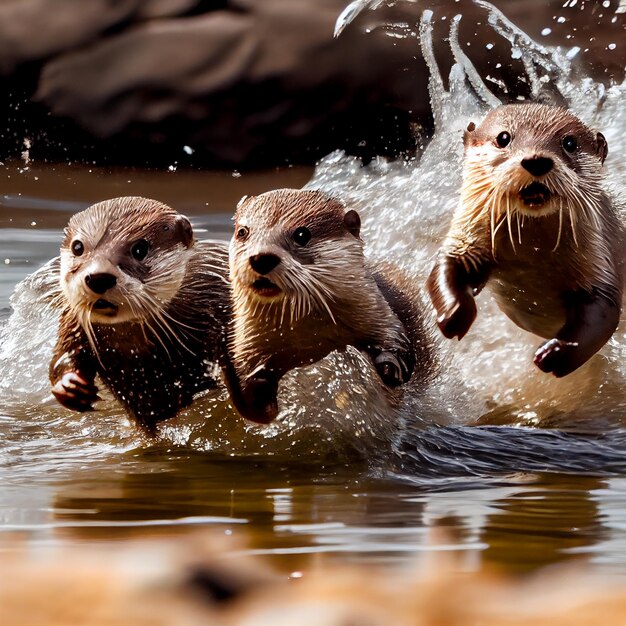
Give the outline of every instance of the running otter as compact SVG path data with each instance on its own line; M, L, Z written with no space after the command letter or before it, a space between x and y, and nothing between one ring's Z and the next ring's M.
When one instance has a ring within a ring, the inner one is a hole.
M416 367L427 369L430 356L418 301L393 266L370 267L365 262L360 234L360 218L355 210L347 210L340 202L317 191L283 189L245 198L239 203L235 216L235 230L230 247L230 271L233 299L232 359L235 365L230 387L234 403L241 414L257 422L266 423L274 419L278 411L276 398L279 379L290 370L319 360L334 350L344 350L349 344L369 355L383 383L392 388L407 383Z
M227 354L226 335L230 315L228 281L227 244L196 243L189 220L169 207L154 200L136 197L124 197L98 203L70 218L61 249L60 298L62 309L58 339L50 366L51 391L61 404L76 411L89 411L98 399L95 378L98 374L130 416L149 432L154 432L157 422L174 416L181 409L190 404L195 393L215 386L215 378L208 373L210 362L224 363Z
M602 166L608 151L604 135L592 131L566 109L537 104L505 105L492 110L478 128L471 122L464 135L465 153L461 200L440 253L426 284L438 317L437 322L444 336L463 338L477 315L474 298L488 281L499 305L511 320L525 330L547 339L536 351L533 362L542 370L561 378L581 366L608 341L620 320L623 285L624 231L613 202L602 186Z

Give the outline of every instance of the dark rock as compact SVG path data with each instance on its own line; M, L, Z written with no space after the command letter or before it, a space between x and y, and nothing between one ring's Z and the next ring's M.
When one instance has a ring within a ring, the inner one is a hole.
M487 23L485 10L470 1L401 2L363 13L336 39L332 37L334 23L348 0L224 0L218 3L199 0L92 0L82 3L71 0L16 0L0 4L0 71L12 74L4 83L11 94L4 104L11 125L5 134L6 151L17 151L25 134L33 139L32 157L123 163L250 167L288 162L310 162L338 147L367 158L380 153L395 156L412 152L415 146L413 126L430 124L426 69L416 38L404 36L416 28L422 9L433 7L437 54L445 76L452 60L446 39L452 16L463 12L460 32L466 51L482 72L503 81L510 97L527 94L528 85L518 79L524 72L522 60L511 59L509 44L494 35ZM621 46L610 52L608 42L623 42L624 14L615 14L617 0L607 8L587 1L564 7L562 0L502 0L497 3L527 34L546 43L581 46L580 62L584 70L619 79L626 60ZM550 36L540 35L545 26L551 28ZM493 40L494 48L488 51L484 45Z

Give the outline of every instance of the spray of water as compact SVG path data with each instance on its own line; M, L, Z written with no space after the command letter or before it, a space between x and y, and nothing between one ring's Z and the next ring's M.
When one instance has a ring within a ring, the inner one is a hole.
M626 375L626 326L622 325L608 346L579 371L560 381L540 372L532 365L532 353L540 340L519 330L499 311L486 291L480 295L478 320L462 342L439 341L442 374L425 393L406 393L400 402L382 392L371 371L357 352L337 355L286 376L280 391L282 410L279 421L263 429L237 420L223 397L205 396L162 430L172 443L245 454L336 449L344 443L363 452L390 449L409 420L411 429L432 422L452 424L495 423L574 426L581 423L600 425L607 419L615 426L626 414L622 392ZM429 90L436 132L422 153L413 163L388 163L380 159L364 168L358 160L336 152L321 161L308 187L328 190L359 210L363 219L363 235L370 259L391 259L423 285L458 201L461 177L462 133L469 121L479 121L488 109L499 104L458 42L459 15L450 22L450 47L455 60L446 84L439 70L433 47L433 12L422 13L419 31L414 35L430 70ZM626 130L625 84L606 87L586 77L576 77L570 65L575 52L539 46L490 4L479 1L495 33L509 42L512 57L522 59L534 97L548 89L558 92L577 116L603 132L609 141L608 181L619 193L626 171L626 151L622 145ZM12 403L36 405L43 415L55 410L48 403L47 365L56 329L55 313L41 306L41 285L29 281L18 286L13 301L14 313L0 335L0 393ZM382 5L381 0L362 0L352 3L338 20L338 33L363 9ZM97 419L122 420L120 410L110 402ZM28 355L29 364L20 362L21 355Z
M409 165L377 163L362 168L351 158L338 154L329 155L319 166L310 185L342 196L364 216L364 238L372 258L390 258L423 284L432 266L434 254L446 232L458 200L461 179L462 133L470 121L479 122L488 109L500 104L461 47L458 32L461 14L450 21L449 45L455 61L446 88L435 57L433 42L433 12L423 11L416 39L430 72L429 88L436 133L419 159ZM442 342L442 353L446 366L439 383L444 404L459 422L533 424L569 426L626 422L623 395L626 325L622 324L609 344L583 368L561 381L542 373L532 365L532 353L541 340L518 329L498 310L487 291L480 295L478 319L463 342ZM623 188L626 172L626 150L623 139L626 132L626 83L609 87L576 73L572 61L579 50L546 47L535 42L488 2L477 0L494 32L509 43L511 58L522 60L533 98L551 97L564 103L587 124L604 132L611 150L606 163L607 183L616 197L625 197ZM337 34L364 9L374 9L384 3L372 0L356 0L346 9L337 22Z

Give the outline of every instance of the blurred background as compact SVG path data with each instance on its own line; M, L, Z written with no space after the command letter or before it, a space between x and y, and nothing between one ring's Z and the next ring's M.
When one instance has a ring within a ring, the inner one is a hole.
M430 129L426 68L415 39L406 35L415 30L422 10L432 8L441 31L436 50L439 61L451 60L446 41L450 17L462 12L461 38L471 59L493 86L513 99L529 87L520 80L523 58L503 62L498 50L488 46L494 35L486 26L486 10L467 0L393 2L374 11L365 11L337 38L333 37L334 24L348 0L74 0L3 0L0 4L0 112L7 125L2 132L1 158L20 154L27 148L32 159L100 165L181 166L220 168L263 168L287 164L309 164L338 147L367 160L375 155L406 156L415 151L421 129ZM607 80L622 80L626 47L615 44L624 38L624 5L616 0L587 2L583 0L497 0L493 3L535 40L547 44L581 48L576 59L584 71Z

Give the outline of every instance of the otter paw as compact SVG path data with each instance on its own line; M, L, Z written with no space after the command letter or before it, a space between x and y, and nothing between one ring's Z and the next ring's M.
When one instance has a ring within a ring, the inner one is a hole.
M397 355L389 351L381 351L374 359L374 365L382 381L389 387L397 387L405 383L410 379L412 371L404 360Z
M463 338L470 328L477 316L477 308L474 298L468 293L464 298L455 301L454 306L443 312L437 317L437 323L443 335L447 338L458 337L459 340Z
M276 417L278 413L277 392L278 382L274 379L260 376L248 379L242 390L242 395L245 406L245 412L244 417L252 421L262 424L267 424L273 421Z
M51 392L60 404L72 410L83 412L93 410L93 403L100 400L97 387L91 382L84 379L81 375L76 372L67 372L62 377L52 388Z
M574 358L574 353L579 344L575 342L569 342L555 338L548 341L539 347L535 353L534 358L534 363L543 371L547 373L551 373L556 377L562 377L570 373L576 369L580 363Z

